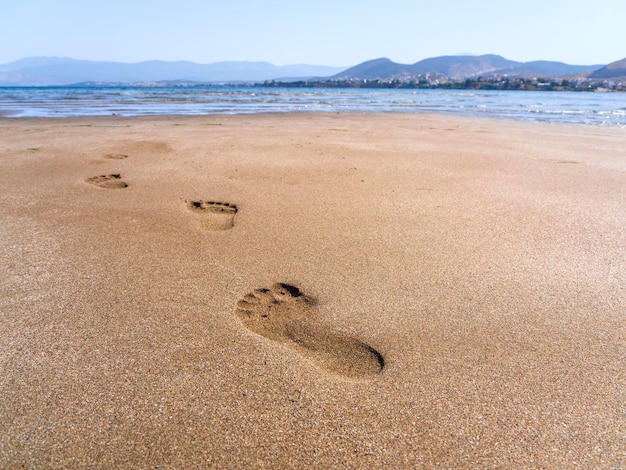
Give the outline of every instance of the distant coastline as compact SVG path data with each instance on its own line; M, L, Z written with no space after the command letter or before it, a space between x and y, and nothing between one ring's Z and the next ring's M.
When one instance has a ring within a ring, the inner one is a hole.
M280 80L250 81L223 81L217 82L181 80L174 80L127 82L91 81L62 85L43 86L39 85L17 86L0 86L0 88L145 88L200 88L207 87L278 88L351 89L394 89L473 90L530 91L587 92L626 92L626 82L607 79L543 77L533 78L509 77L483 77L455 80L439 76L427 76L422 78L406 80L400 79L325 79L295 80L284 81Z
M310 88L357 88L374 89L378 88L395 89L432 89L455 90L490 90L523 91L551 91L592 92L626 92L626 82L622 82L607 80L597 80L585 78L570 79L558 78L517 78L499 77L487 78L483 77L458 80L451 80L444 77L425 79L399 80L400 79L383 80L376 79L372 80L363 79L359 80L291 81L293 82L269 81L254 84L254 86L265 87Z
M41 86L187 86L223 85L334 88L394 88L557 91L624 91L626 87L626 58L607 65L574 65L552 61L517 62L492 54L477 56L443 56L424 59L412 64L397 63L385 58L373 59L348 68L302 64L298 65L278 66L265 62L224 62L209 64L198 64L191 62L146 61L132 64L115 62L105 62L48 57L31 57L8 64L0 64L0 87Z

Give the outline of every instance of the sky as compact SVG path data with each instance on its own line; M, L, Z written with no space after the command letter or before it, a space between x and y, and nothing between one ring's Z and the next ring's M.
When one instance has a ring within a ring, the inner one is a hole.
M301 64L327 65L349 67L371 59L386 57L396 62L410 64L426 58L446 55L494 53L516 61L550 60L579 65L606 64L626 57L626 0L552 0L512 2L504 0L394 0L386 2L378 0L16 0L1 0L0 8L0 65L33 56L71 57L77 59L115 61L132 63L147 60L185 60L201 63L228 61L265 61L278 65Z

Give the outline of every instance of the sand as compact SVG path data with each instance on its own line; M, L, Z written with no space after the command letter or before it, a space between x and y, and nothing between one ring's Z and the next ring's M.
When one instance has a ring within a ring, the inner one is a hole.
M626 468L626 129L408 114L291 114L285 115L0 120L0 468Z

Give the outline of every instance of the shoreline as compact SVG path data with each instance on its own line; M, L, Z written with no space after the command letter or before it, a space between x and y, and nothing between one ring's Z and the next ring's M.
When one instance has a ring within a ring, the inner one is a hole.
M240 113L217 113L191 114L187 113L173 114L127 115L117 113L104 115L45 116L16 116L0 113L0 123L5 121L42 120L65 120L100 119L137 119L144 118L148 119L189 118L234 117L265 116L280 116L335 115L341 115L346 117L364 115L399 116L412 116L428 118L433 116L448 117L452 119L489 120L505 123L535 123L541 125L574 126L581 126L589 128L626 129L626 123L586 122L578 122L517 118L497 116L471 115L450 112L418 111L318 111L295 110L291 111L260 112Z
M44 118L0 118L1 279L0 365L0 462L1 466L274 467L562 467L617 468L626 463L622 444L626 421L623 411L626 260L623 198L626 185L626 135L622 128L426 114L340 113Z
M564 127L580 128L582 130L602 129L620 131L626 129L625 125L620 124L592 123L540 120L528 120L509 117L468 115L444 112L420 111L416 112L406 111L317 111L295 110L291 111L259 112L231 114L223 113L191 114L128 115L119 114L86 116L82 115L70 116L50 116L20 117L0 115L0 123L19 122L51 122L71 121L108 120L121 122L125 120L136 121L200 120L205 119L219 120L254 118L283 118L287 120L301 118L309 119L318 116L322 118L359 118L368 117L373 119L377 116L383 120L387 118L435 120L467 121L469 125L473 122L480 122L514 126L518 124L531 126Z

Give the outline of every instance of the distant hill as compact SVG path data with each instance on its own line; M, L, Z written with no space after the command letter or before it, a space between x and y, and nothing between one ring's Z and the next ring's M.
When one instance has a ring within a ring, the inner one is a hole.
M444 56L426 59L414 64L399 64L385 58L368 61L334 75L331 79L341 80L384 79L403 78L429 74L437 74L453 79L472 78L482 76L505 75L517 77L530 77L541 76L550 77L574 75L592 72L602 67L602 65L571 65L558 62L545 61L519 62L509 60L497 55L489 55L476 56Z
M483 74L496 72L498 70L511 69L520 63L511 61L498 55L482 55L480 56L444 56L426 59L416 63L411 66L413 74L437 73L453 79L458 79L477 76Z
M509 60L498 55L483 55L444 56L425 59L413 64L398 64L387 58L371 60L347 69L339 67L304 65L276 66L267 62L220 62L209 64L202 64L186 61L148 61L136 63L105 62L53 57L30 57L12 63L0 65L0 86L36 86L65 85L81 83L104 83L191 82L211 83L258 82L269 80L283 81L306 80L376 80L407 79L428 74L458 80L467 78L490 77L495 75L526 78L539 77L562 77L588 75L593 79L626 76L626 59L607 65L573 65L549 61L518 62Z
M276 66L266 62L220 62L209 64L201 64L185 61L170 62L164 61L148 61L136 63L103 62L51 57L31 57L7 64L0 65L0 86L26 86L65 85L83 82L147 82L173 80L181 80L203 82L225 82L270 80L285 77L308 78L333 75L344 69L340 67L320 66L300 64L296 65Z
M626 79L626 57L624 59L614 62L593 72L593 73L589 75L589 78L598 79Z
M396 77L407 76L411 74L410 70L410 66L396 63L387 58L381 58L367 61L348 69L333 76L329 79L341 80L360 79L375 79L383 77Z

